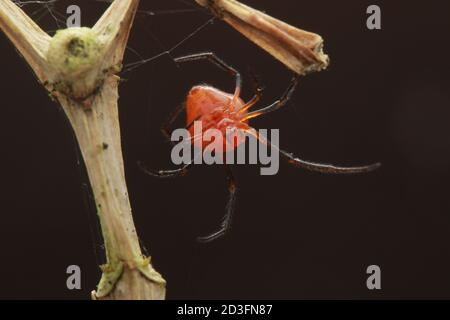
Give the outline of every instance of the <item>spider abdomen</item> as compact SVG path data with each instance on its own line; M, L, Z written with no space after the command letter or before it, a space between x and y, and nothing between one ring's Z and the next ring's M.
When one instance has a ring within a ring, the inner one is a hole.
M194 121L199 121L202 125L202 137L207 130L212 129L216 129L221 132L223 140L223 147L221 151L231 151L245 141L240 134L234 139L234 143L226 144L227 131L229 133L233 131L250 129L246 121L241 119L247 114L247 110L238 111L246 105L241 98L234 99L233 95L219 90L210 86L200 85L192 88L189 93L186 102L186 125L189 126L191 137L195 137L194 141L199 139L198 135L195 131ZM212 142L202 140L202 147L205 148Z

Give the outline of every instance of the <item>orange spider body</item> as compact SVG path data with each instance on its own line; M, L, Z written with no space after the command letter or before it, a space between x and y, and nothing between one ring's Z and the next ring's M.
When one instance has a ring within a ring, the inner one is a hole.
M227 131L230 132L230 130L243 132L249 129L248 120L244 119L247 114L244 101L236 95L227 93L210 86L200 85L192 88L189 93L186 100L186 124L189 128L190 133L193 138L192 144L199 138L195 137L193 121L200 121L202 125L202 137L206 130L211 129L217 129L222 133L223 143L223 147L222 151L228 152L233 150L246 141L245 137L239 134L234 137L234 142L226 143ZM202 147L205 148L212 142L202 140Z

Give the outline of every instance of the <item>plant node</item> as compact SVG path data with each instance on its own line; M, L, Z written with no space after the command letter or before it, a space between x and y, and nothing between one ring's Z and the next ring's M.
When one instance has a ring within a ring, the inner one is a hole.
M95 33L92 29L83 27L84 28L71 28L58 31L50 42L47 57L48 64L53 68L52 76L50 82L52 91L57 91L71 98L82 100L87 98L94 93L104 80L105 75L101 72L102 52L102 46Z

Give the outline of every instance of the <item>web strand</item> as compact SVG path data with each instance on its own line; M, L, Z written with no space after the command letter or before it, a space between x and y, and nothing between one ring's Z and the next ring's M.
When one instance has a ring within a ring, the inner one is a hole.
M207 21L197 28L191 33L184 38L179 42L169 49L149 58L145 59L135 62L130 63L126 65L123 71L125 73L129 72L143 65L153 61L165 55L169 55L170 56L172 60L175 60L171 57L171 53L181 46L200 32L204 29L209 25L213 23L216 17L212 17Z

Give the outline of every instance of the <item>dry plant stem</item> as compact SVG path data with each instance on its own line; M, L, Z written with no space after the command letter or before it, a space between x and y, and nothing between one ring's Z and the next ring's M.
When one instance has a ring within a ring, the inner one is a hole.
M118 112L118 78L115 74L120 68L124 52L139 0L126 0L114 1L102 17L93 28L73 28L60 31L52 38L43 31L19 8L9 0L0 0L0 27L11 40L33 69L39 80L61 104L69 119L75 133L83 156L94 195L102 230L107 258L107 263L102 266L102 276L96 292L92 293L92 299L165 299L165 281L153 268L149 259L142 254L134 224L126 185L121 147L120 130Z
M47 79L47 65L45 57L51 38L49 35L42 30L21 10L10 0L0 0L0 29L3 30L19 51L24 57L28 63L33 69L41 83L45 83Z
M207 8L215 15L229 24L253 42L265 50L297 74L302 75L325 69L329 65L329 60L327 55L323 53L323 39L317 34L309 32L299 29L259 11L234 0L194 0L200 5Z

